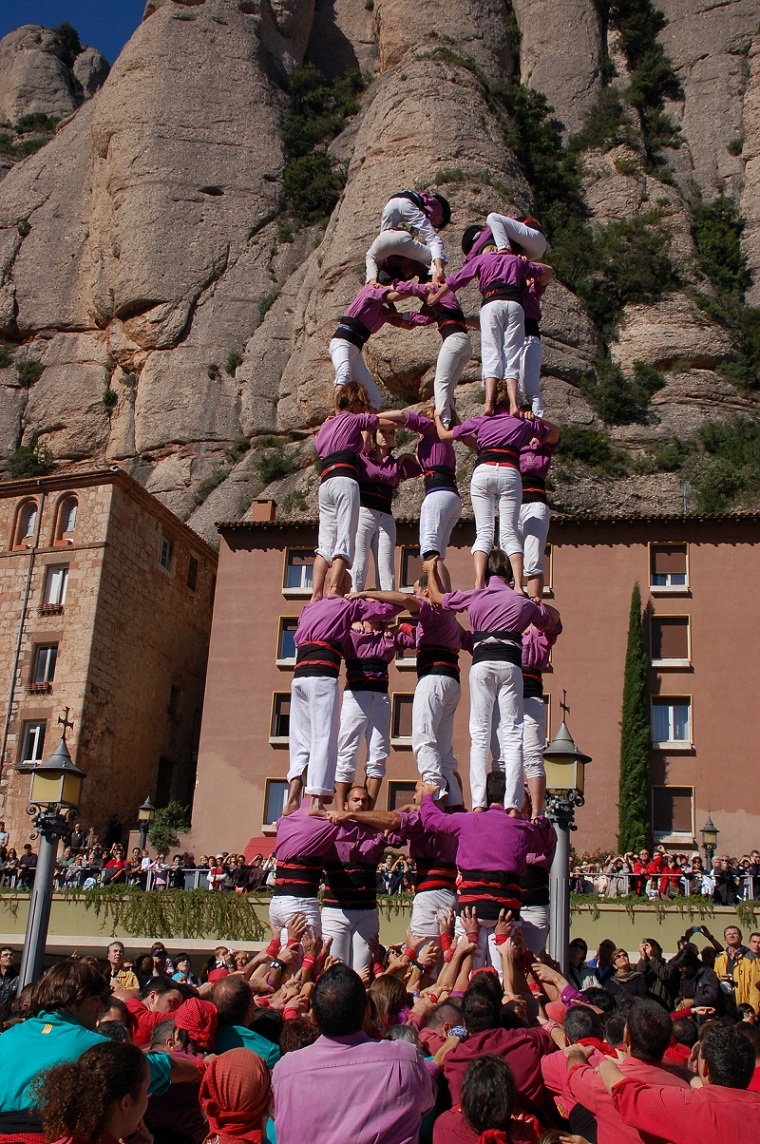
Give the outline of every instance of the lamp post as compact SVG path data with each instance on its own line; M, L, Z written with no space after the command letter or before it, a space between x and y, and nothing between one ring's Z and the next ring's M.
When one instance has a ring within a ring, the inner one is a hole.
M574 820L575 807L584 805L584 777L585 765L591 762L591 757L578 750L563 717L561 726L545 751L547 816L553 824L558 839L550 874L550 929L549 952L566 976L568 969L568 952L570 932L569 861L569 832L575 829ZM570 709L566 702L566 692L560 705L565 717Z
M64 715L57 720L64 725L61 740L47 761L30 767L18 766L19 773L31 769L30 803L26 811L32 818L34 829L31 838L40 837L40 845L34 881L30 896L29 909L19 980L19 991L40 976L48 931L53 888L53 879L58 842L68 829L68 821L78 814L84 772L72 762L66 741L66 730L74 725L68 720L69 708L65 708Z
M712 864L717 845L717 838L719 831L712 821L710 813L708 811L708 818L705 824L701 829L702 844L705 852L706 864L705 873L709 875L712 873Z
M145 801L138 809L138 818L140 834L140 851L144 850L146 846L148 830L155 818L156 813L156 809L148 796Z

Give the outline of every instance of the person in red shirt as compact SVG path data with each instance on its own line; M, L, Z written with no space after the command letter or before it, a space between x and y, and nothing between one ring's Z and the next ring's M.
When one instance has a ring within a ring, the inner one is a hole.
M173 1013L183 1003L184 995L178 984L168 977L156 977L150 979L140 991L139 996L135 996L134 991L118 991L113 994L124 1001L131 1018L132 1039L134 1044L142 1048L149 1044L153 1030L157 1024L166 1019L168 1014Z
M698 1139L701 1144L725 1144L732 1140L754 1140L760 1138L760 1094L746 1091L754 1070L754 1050L745 1037L733 1027L715 1024L705 1034L701 1042L697 1065L702 1088L662 1087L628 1077L612 1062L604 1061L598 1070L615 1108L625 1124L635 1128L655 1144L691 1144ZM569 1063L582 1063L587 1051L580 1046L571 1046L567 1051Z
M532 1115L513 1117L515 1098L515 1077L508 1063L498 1056L486 1055L475 1060L468 1066L462 1083L461 1102L442 1114L435 1122L433 1133L433 1144L478 1144L482 1140L515 1144L536 1144L538 1123Z
M756 1092L760 1093L760 1029L756 1025L745 1020L741 1020L735 1027L750 1043L755 1054L755 1066L752 1077L748 1086L748 1091Z

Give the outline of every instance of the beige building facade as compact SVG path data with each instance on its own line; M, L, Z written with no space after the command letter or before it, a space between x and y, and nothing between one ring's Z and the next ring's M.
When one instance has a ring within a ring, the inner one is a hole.
M3 714L0 744L0 812L17 850L27 840L29 777L15 766L48 757L60 738L59 714L67 707L73 726L67 737L72 758L85 771L80 821L101 835L135 823L137 809L148 794L159 807L175 797L188 806L192 800L217 560L216 552L122 470L109 469L0 483L0 687Z
M709 813L720 830L718 849L739 855L760 843L760 794L755 783L756 698L760 691L760 665L754 649L757 608L752 593L760 571L760 516L735 516L719 518L649 517L600 520L554 517L551 528L546 596L559 610L565 625L544 680L551 736L560 723L562 690L570 703L569 726L578 746L594 758L587 770L586 804L577 814L576 850L616 850L621 703L631 591L638 581L644 607L644 635L650 659L648 704L652 729L650 804L654 837L677 849L692 849ZM316 527L266 520L222 526L218 585L210 648L192 836L195 852L242 849L249 839L271 831L282 804L288 761L289 690L294 662L293 634L301 608L309 597ZM415 682L414 659L400 658L391 666L392 750L379 807L395 807L407 800L417 774L410 741L411 703ZM447 559L455 587L471 587L473 524L465 521L455 528ZM397 583L409 587L420 569L415 524L399 522L396 557ZM455 745L468 796L468 657L462 656L462 697L456 720Z

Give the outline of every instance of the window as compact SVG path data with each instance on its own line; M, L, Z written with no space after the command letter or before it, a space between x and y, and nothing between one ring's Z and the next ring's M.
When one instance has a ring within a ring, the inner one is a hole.
M395 663L396 667L402 670L412 669L416 668L417 652L416 645L409 648L400 648L396 650ZM403 621L405 625L410 625L416 630L417 621L414 617L410 618L406 617Z
M197 559L191 557L188 564L187 583L187 587L192 591L196 591L198 572L198 563Z
M263 825L274 825L281 816L284 804L286 800L288 791L288 784L287 780L267 779L265 791Z
M412 712L413 694L407 694L397 693L392 696L392 742L404 745L411 745L412 725Z
M651 645L651 660L653 665L675 665L688 666L690 662L690 628L688 616L653 616L650 623Z
M35 690L49 690L54 678L58 651L58 644L40 645L36 648L33 661L32 673L30 683L31 688Z
M68 575L68 565L52 565L47 568L44 582L42 603L40 607L40 612L49 614L61 612L66 599Z
M279 628L276 664L281 666L294 665L296 658L296 651L294 639L298 621L294 618L281 618Z
M314 561L314 554L312 550L298 549L288 549L286 553L286 559L283 589L284 594L293 596L310 594L312 587L312 577Z
M544 572L544 582L543 595L553 595L553 581L552 577L553 569L552 548L552 544L547 544L544 551L544 558L543 562Z
M683 838L694 839L693 806L693 787L652 787L652 828L655 836L679 835Z
M70 543L76 526L78 503L76 497L67 497L59 503L53 541L54 544L61 544Z
M170 688L170 693L167 711L170 720L174 723L178 723L181 721L182 701L183 695L181 687L172 685Z
M388 811L394 811L399 809L412 803L414 797L416 786L416 781L391 781L388 783L387 806Z
M46 726L46 721L31 721L23 723L21 759L22 762L33 762L42 760Z
M691 748L691 701L689 697L657 697L652 700L652 745L687 748Z
M650 588L668 591L684 589L687 585L687 544L653 544L650 548Z
M159 563L163 568L168 569L170 568L173 550L173 541L166 537L162 537L159 558Z
M419 547L405 547L401 548L400 579L400 590L405 591L413 589L414 582L418 579L423 570Z
M33 501L25 501L19 506L16 519L16 526L14 536L14 547L24 546L29 542L33 541L35 535L37 523L37 503Z
M273 699L272 715L270 737L270 743L276 743L287 742L289 734L290 707L291 697L289 692L275 693Z

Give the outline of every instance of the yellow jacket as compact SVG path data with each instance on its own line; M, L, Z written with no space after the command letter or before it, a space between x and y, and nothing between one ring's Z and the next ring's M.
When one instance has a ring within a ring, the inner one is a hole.
M760 958L752 957L740 952L733 965L734 999L737 1005L747 1003L757 1010L760 1006L760 992L757 987L760 982ZM715 957L715 973L721 978L728 974L728 952L722 952Z

